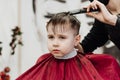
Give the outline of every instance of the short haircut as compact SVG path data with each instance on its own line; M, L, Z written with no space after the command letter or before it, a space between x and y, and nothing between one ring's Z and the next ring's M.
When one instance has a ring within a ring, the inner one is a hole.
M62 28L62 25L64 29L65 26L63 25L69 24L71 28L72 29L76 31L76 34L79 34L80 25L80 21L74 16L72 15L68 12L60 12L62 13L58 13L53 16L48 22L46 28L48 32L48 26L51 25L52 25L52 28L55 33L55 30L57 29L55 29L57 25L61 25Z

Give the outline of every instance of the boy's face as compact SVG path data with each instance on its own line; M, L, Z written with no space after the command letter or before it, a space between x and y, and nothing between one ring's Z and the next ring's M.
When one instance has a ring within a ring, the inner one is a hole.
M57 58L57 57L61 57L71 52L78 43L79 45L80 37L79 35L75 36L75 31L73 30L67 25L66 28L63 29L59 28L62 26L58 25L60 27L58 28L56 29L54 33L53 29L49 26L52 26L50 25L49 24L47 33L48 37L48 41L47 39L48 43L48 49L53 55L53 56Z

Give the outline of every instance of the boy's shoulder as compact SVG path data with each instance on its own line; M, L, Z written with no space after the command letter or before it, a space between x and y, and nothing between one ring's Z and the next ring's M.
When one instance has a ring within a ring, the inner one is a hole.
M51 56L53 55L50 53L46 53L44 54L38 58L36 63L38 63L44 60L45 60Z

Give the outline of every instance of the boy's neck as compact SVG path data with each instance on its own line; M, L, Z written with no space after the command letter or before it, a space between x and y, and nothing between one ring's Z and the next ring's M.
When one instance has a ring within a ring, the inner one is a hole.
M77 55L77 51L74 49L69 53L67 54L62 57L56 58L59 59L68 59L73 57Z

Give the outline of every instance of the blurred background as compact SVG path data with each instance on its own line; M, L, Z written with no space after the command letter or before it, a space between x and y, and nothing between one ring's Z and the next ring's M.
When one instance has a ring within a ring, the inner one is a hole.
M0 72L4 71L5 66L6 67L9 67L10 71L7 74L10 76L11 80L15 80L18 76L35 64L37 59L43 54L48 52L47 48L46 39L47 38L45 26L46 26L46 22L51 18L45 16L49 16L51 14L66 11L70 11L72 10L84 8L86 6L90 3L88 0L0 0ZM94 21L94 19L84 14L77 14L76 17L80 20L81 24L80 35L81 33L82 39L80 40L84 39L84 36L88 33L92 26ZM101 53L109 54L116 58L116 59L119 63L120 59L120 52L114 45L111 41L108 41L105 46L101 47L94 51L95 54L103 54ZM19 34L16 38L22 42L23 45L16 45L16 46L14 45L18 43L14 43L12 34L13 34L14 29L16 29L16 26L19 27L21 34ZM10 45L11 41L13 44L13 46ZM14 53L13 54L10 52L14 51Z

